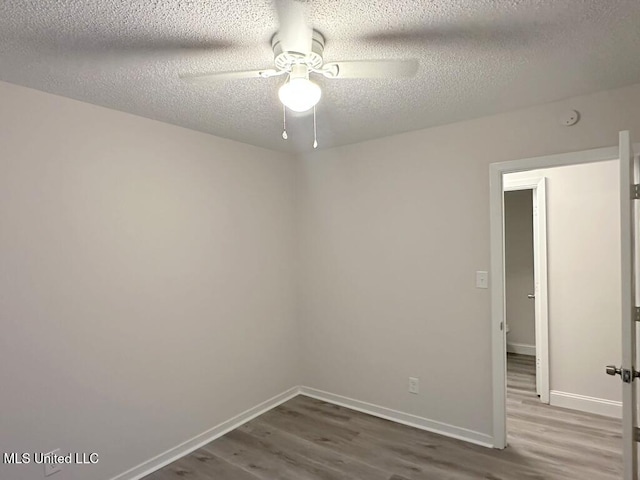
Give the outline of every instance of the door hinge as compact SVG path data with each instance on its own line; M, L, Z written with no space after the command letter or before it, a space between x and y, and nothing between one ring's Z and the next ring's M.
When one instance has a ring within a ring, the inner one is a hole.
M634 427L634 439L636 442L640 442L640 428L638 427Z
M634 318L636 322L640 322L640 307L636 307L638 306L634 307Z
M632 194L631 192L632 199L636 199L636 200L640 199L640 184L634 184L632 187Z

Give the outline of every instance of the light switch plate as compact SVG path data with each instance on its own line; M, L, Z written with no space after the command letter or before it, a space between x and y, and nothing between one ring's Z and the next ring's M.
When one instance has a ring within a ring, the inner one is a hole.
M486 271L477 271L476 274L476 288L487 289L488 289L489 286L488 281L489 283L488 272Z

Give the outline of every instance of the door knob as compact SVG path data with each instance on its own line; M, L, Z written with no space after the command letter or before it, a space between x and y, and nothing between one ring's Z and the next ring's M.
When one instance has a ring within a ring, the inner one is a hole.
M606 373L612 376L616 375L620 375L623 382L626 383L632 383L636 378L640 378L640 371L633 369L618 368L612 365L608 365L606 368Z
M526 296L530 299L534 299L535 297L535 295L533 294L529 294Z
M612 365L608 365L607 367L606 365L606 373L609 375L613 376L617 375L621 375L621 369L616 367Z

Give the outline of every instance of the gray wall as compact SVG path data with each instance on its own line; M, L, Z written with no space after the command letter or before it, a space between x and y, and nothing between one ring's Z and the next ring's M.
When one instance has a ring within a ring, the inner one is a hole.
M507 191L504 195L505 249L505 287L506 321L509 327L507 338L508 345L514 344L535 347L535 308L534 301L527 298L528 294L534 294L534 261L533 238L533 213L532 190Z
M47 452L59 447L64 452L99 452L101 461L94 467L65 467L55 480L106 480L185 441L299 383L293 273L294 229L294 170L293 157L0 82L0 326L0 452ZM11 466L0 464L1 479L28 480L42 478L43 465Z

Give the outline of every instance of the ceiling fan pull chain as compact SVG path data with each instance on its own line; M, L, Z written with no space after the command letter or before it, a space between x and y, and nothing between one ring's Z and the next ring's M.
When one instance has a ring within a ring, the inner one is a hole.
M288 139L288 135L286 129L286 106L283 105L283 129L282 138L286 140Z
M316 118L316 108L314 104L313 111L313 123L314 135L314 139L313 148L316 149L318 145L317 138Z

